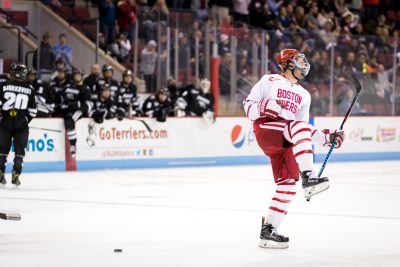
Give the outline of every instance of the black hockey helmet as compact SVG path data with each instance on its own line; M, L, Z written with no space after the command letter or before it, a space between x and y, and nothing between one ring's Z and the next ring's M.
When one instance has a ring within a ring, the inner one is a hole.
M129 75L133 77L133 72L130 70L128 69L124 71L122 75L124 76L128 76Z
M30 82L34 82L37 78L37 72L34 68L30 68L27 70L27 74L26 78L27 82L32 83Z
M11 79L16 80L24 81L26 79L27 73L28 72L26 66L22 64L14 63L11 66L10 72L11 76Z
M113 70L113 69L112 65L106 64L105 63L102 67L102 71L103 73L108 70L114 71Z
M58 72L65 72L63 73L67 72L67 70L65 66L58 66L54 69Z
M83 76L85 73L83 69L74 68L72 72L72 75L79 74L81 74Z
M33 68L29 68L27 71L27 75L28 75L32 74L37 75L37 71Z
M110 89L111 85L107 83L103 83L105 84L101 85L100 90L103 91L108 90L112 90Z
M166 87L162 87L164 88L159 89L157 93L160 94L162 94L168 96L170 95L169 89Z

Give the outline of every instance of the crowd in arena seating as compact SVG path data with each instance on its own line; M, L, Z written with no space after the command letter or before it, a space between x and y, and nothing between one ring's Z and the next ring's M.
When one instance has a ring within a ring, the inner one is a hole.
M400 19L386 15L399 10L400 2L393 0L380 1L376 0L334 0L324 1L302 0L198 0L186 1L152 0L103 0L94 2L99 11L101 32L100 47L123 63L132 61L132 50L136 24L140 24L139 40L145 44L140 52L139 61L140 76L145 82L147 92L155 92L162 88L156 88L157 69L166 70L166 54L171 53L171 67L174 63L173 51L166 51L166 35L158 32L158 27L168 25L174 27L171 10L182 9L191 9L193 20L183 22L179 27L179 70L191 69L191 73L185 79L190 83L194 70L193 63L195 51L195 39L199 41L199 57L204 60L205 35L210 34L210 44L218 43L221 58L220 83L222 95L230 93L230 66L234 56L237 63L237 73L247 81L253 82L257 79L252 72L251 42L256 43L258 50L263 42L260 29L266 32L266 44L269 48L268 58L274 59L276 53L285 48L295 48L305 54L311 63L311 71L304 84L319 104L312 108L313 115L323 115L328 113L328 87L331 77L331 50L334 46L333 61L334 92L337 114L341 113L350 88L345 82L344 66L352 65L355 73L364 80L367 89L361 99L360 114L369 114L368 102L386 107L394 100L390 96L393 89L391 83L393 67L394 35L398 34ZM267 69L274 74L280 72L275 63L271 59ZM217 27L217 36L207 33L205 28L206 24ZM238 41L235 55L231 50L231 41L234 36ZM204 75L204 62L200 59L200 75ZM169 77L158 77L164 85ZM381 108L382 113L389 112ZM157 63L165 64L159 67ZM165 76L164 70L160 74Z

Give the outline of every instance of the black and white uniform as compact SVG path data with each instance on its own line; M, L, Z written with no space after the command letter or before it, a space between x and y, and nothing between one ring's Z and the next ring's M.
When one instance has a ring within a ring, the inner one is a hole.
M29 128L28 124L32 118L36 116L37 112L35 98L35 91L32 86L25 82L23 82L10 80L0 84L0 165L0 170L4 173L8 154L10 150L12 142L13 141L15 154L13 170L15 173L20 174L22 170L23 157L25 156L25 148L27 145L29 133Z
M202 116L206 112L214 112L214 97L209 93L205 94L200 90L193 87L188 87L183 91L181 95L176 102L176 106L184 110L188 116Z
M102 99L104 98L100 97L94 102L94 108L91 116L95 121L97 123L103 123L105 118L107 120L114 118L115 115L117 111L117 104L111 97L107 99Z
M39 79L34 80L31 84L35 90L36 101L37 107L37 117L50 117L54 111L55 106L54 99L55 101L55 96L53 88L47 83Z
M171 101L169 97L164 102L160 102L158 98L158 95L152 95L145 100L142 107L143 114L148 117L153 117L157 119L157 121L164 122L165 122L168 114L172 106Z
M100 79L99 79L94 87L94 91L91 92L91 99L94 101L98 99L103 86L106 84L108 84L110 85L111 95L112 100L116 102L118 101L119 93L119 86L117 81L113 79L108 79L102 78Z
M69 84L67 79L61 80L57 77L55 77L50 83L51 90L54 92L54 102L55 106L53 114L53 116L62 116L61 106L63 101L63 96L65 88L68 84Z
M0 74L0 83L1 83L5 82L9 80L8 76L5 74Z
M119 87L118 109L117 112L119 118L122 117L128 117L131 115L137 115L137 111L139 107L139 104L137 98L137 88L135 84L134 83L130 83L130 84L126 86L122 81ZM131 114L128 113L131 111Z
M67 131L67 135L71 146L71 153L74 154L75 152L77 135L75 129L75 123L81 118L86 115L87 116L90 114L93 107L93 103L90 98L90 92L88 87L82 84L78 85L71 83L66 86L62 96L62 101L61 110L64 121L65 127Z

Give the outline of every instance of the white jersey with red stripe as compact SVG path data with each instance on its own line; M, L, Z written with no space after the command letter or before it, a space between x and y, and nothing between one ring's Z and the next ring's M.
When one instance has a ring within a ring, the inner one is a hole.
M250 93L243 103L246 114L250 120L254 121L260 118L258 104L262 99L274 100L284 108L279 115L282 119L291 120L297 120L304 121L308 123L309 119L309 112L311 100L310 93L300 85L297 83L293 84L288 79L281 75L277 74L272 74L268 75L264 75L253 87Z

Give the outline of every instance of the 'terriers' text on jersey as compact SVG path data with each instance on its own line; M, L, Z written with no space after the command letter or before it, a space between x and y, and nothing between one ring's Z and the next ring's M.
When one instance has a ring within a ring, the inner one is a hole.
M36 116L37 111L35 97L35 93L34 88L30 85L24 82L12 81L10 80L0 84L0 105L2 113L12 110L18 110L18 113L23 112L21 113L29 118L32 118Z
M311 98L309 92L297 83L293 84L286 78L284 76L277 74L272 74L270 75L265 75L255 84L247 98L243 102L245 111L248 118L253 121L257 120L259 117L258 102L263 99L274 100L284 108L279 115L282 119L293 120L300 120L308 123L309 119L309 113Z

